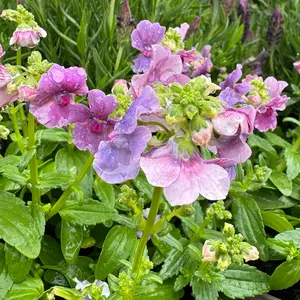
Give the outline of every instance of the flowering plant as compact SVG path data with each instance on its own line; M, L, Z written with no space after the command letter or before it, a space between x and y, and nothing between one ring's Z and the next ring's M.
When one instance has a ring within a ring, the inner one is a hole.
M66 67L44 60L38 51L31 51L26 64L22 64L21 48L34 48L46 34L22 6L16 10L5 10L1 16L18 24L10 43L17 52L17 65L0 65L0 101L3 113L10 117L14 132L10 136L12 141L0 163L2 185L0 209L6 212L0 219L0 235L6 244L0 243L0 258L4 263L0 273L8 284L0 291L5 299L11 299L22 289L33 298L53 299L57 296L67 299L134 299L162 297L166 299L180 299L186 286L190 285L195 299L217 299L219 292L231 298L243 298L267 292L270 288L269 276L244 262L268 258L268 250L261 212L256 202L248 193L266 186L269 179L277 186L280 176L264 165L248 165L247 174L243 175L241 169L252 153L248 140L255 148L254 130L265 132L276 128L278 111L284 110L289 98L282 93L287 84L272 77L263 78L256 75L244 75L240 64L217 85L209 75L213 65L209 44L200 52L195 49L186 49L185 41L189 28L187 23L169 29L146 20L140 22L131 33L132 46L141 52L133 62L134 74L129 82L119 78L109 92L88 88L86 70L81 67ZM299 257L299 249L279 238L290 261ZM244 228L242 215L248 223L250 213L257 224L252 228ZM1 124L1 138L6 139L10 130ZM294 179L300 171L288 167L290 178ZM51 231L58 233L60 244L50 235ZM252 287L245 289L243 283L251 281ZM9 221L15 216L19 217L15 224ZM180 222L181 231L175 227L174 222ZM276 242L269 241L271 247L276 248ZM0 57L6 54L0 46ZM232 213L226 209L232 204ZM87 250L87 256L80 255ZM243 273L240 279L236 273ZM148 241L153 247L147 248ZM233 290L232 285L240 288Z

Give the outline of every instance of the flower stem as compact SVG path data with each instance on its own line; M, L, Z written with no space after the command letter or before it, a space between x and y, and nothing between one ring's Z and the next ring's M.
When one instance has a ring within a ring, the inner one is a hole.
M73 186L75 186L79 184L86 174L91 166L93 162L94 158L95 157L91 154L87 160L86 161L81 171L76 178L73 184L72 184L67 188L54 205L50 210L48 216L47 215L47 220L49 219L56 214L57 214L71 194L73 190Z
M168 129L165 125L159 122L153 121L146 122L142 121L138 121L139 126L140 125L143 125L148 126L146 125L158 126L165 130L168 135L171 136L173 135L173 132Z
M30 180L31 184L32 202L37 205L40 204L40 196L39 191L37 186L38 184L38 170L36 153L35 152L30 162ZM36 146L35 143L35 120L34 116L30 113L29 112L28 119L28 146L30 150L34 150Z
M294 151L297 151L300 146L300 137L298 137L292 147L293 152Z
M158 211L160 203L160 201L162 193L162 188L160 187L154 187L154 189L151 203L149 215L147 220L145 229L144 230L141 238L138 245L137 251L136 251L133 265L132 272L137 274L137 279L139 276L139 271L145 248L149 237L152 231Z
M17 143L22 154L24 151L24 144L22 136L19 130L19 126L17 116L17 108L14 106L12 106L12 107L9 114L13 124L14 131L16 135L16 137Z

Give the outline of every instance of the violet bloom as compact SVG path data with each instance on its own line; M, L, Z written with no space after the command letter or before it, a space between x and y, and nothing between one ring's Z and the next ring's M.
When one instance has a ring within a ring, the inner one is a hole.
M179 55L172 55L170 50L165 47L161 45L155 45L151 47L153 51L152 55L152 59L150 64L149 69L146 73L139 75L133 76L132 81L132 86L131 91L134 96L140 96L144 88L148 85L150 86L158 82L160 82L164 84L168 84L175 81L179 82L181 84L185 84L190 79L186 76L181 74L183 69L182 61Z
M255 126L259 131L264 132L270 129L273 130L277 127L277 111L282 111L286 108L286 104L289 99L286 95L280 95L283 90L288 84L283 81L278 81L273 77L267 77L264 82L267 87L269 91L270 101L263 105L258 108L255 121Z
M118 122L115 126L115 130L109 134L107 141L100 142L99 148L95 155L94 165L94 169L103 180L112 184L125 182L136 177L140 168L140 158L152 136L150 129L144 126L138 126L138 120L144 115L148 115L156 112L159 108L159 100L156 96L154 91L151 87L146 87L141 95L132 103L123 119Z
M21 84L18 88L19 100L20 101L31 101L31 102L35 100L37 95L37 89L33 88L33 87Z
M155 186L163 187L166 198L172 206L190 204L197 200L200 195L210 200L217 200L226 198L230 185L230 179L226 170L215 162L203 159L199 154L195 152L190 156L181 154L178 149L178 145L172 139L166 144L157 148L153 148L141 157L141 167L145 174L149 183Z
M159 44L163 39L165 34L166 28L162 26L158 23L152 23L148 20L144 20L139 23L136 28L131 35L132 43L132 47L137 49L141 51L141 54L134 60L134 64L133 71L136 72L146 72L149 68L151 60L152 52L152 45Z
M242 163L246 161L252 154L251 149L246 142L248 136L253 133L255 116L256 112L252 106L247 106L240 108L227 108L226 111L220 114L214 119L212 121L214 129L218 135L218 138L212 138L210 144L212 146L211 149L217 153L219 157L223 158L234 159L238 163Z
M197 77L203 75L208 75L206 74L210 73L211 69L213 66L213 64L211 60L211 55L210 50L211 52L211 46L209 45L205 45L202 50L200 59L197 60L191 63L194 68L195 69L192 74L192 77Z
M8 83L9 85L12 81L12 76L9 70L7 70L1 63L0 65L0 107L5 106L3 105L9 104L17 100L18 98L18 94L16 93L9 93L8 89Z
M297 61L293 63L293 65L297 72L300 73L300 61Z
M13 35L10 40L10 45L14 47L15 48L23 47L32 48L36 47L39 43L40 42L40 38L45 38L47 35L46 31L42 28L38 26L37 27L36 29L29 27L20 28L19 26L14 32Z
M88 108L84 105L80 104L75 104L74 99L75 94L82 96L88 94L88 88L86 84L87 75L83 68L75 67L65 68L56 64L54 64L47 73L43 74L39 82L37 90L37 96L34 102L30 106L30 112L37 118L40 123L49 128L66 126L71 123L77 122L89 116Z
M76 123L73 129L73 139L74 143L78 149L83 150L88 150L93 154L97 152L100 142L108 139L108 135L112 132L116 121L107 117L116 109L117 103L113 95L106 96L102 91L96 89L89 91L88 95L88 99L90 110L88 116L84 115L84 119L83 119Z
M222 88L222 91L219 96L219 99L227 103L229 107L233 107L236 103L241 103L245 102L246 99L245 94L247 94L252 88L252 86L247 82L237 83L240 79L242 76L242 65L237 65L236 69L227 76L226 80L220 83L220 87Z
M185 38L190 27L191 26L187 23L182 23L184 24L181 24L180 28L178 27L174 28L177 33L181 36L181 40L182 42Z

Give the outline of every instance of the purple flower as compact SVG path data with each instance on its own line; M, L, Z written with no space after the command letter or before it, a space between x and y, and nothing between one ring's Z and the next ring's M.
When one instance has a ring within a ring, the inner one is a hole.
M163 187L166 198L172 206L178 205L191 204L201 195L210 200L214 200L225 199L230 186L230 180L227 171L216 162L208 161L204 160L198 153L194 153L190 156L181 155L178 150L178 146L172 139L166 144L157 148L153 148L141 157L141 169L145 172L148 182L154 186Z
M293 63L293 65L297 72L300 73L300 61L297 61Z
M132 32L131 36L132 42L132 47L137 49L142 52L134 61L134 66L133 68L134 72L145 72L149 69L152 53L152 46L161 42L164 37L166 28L162 26L158 23L152 23L147 20L143 20L138 24L136 29Z
M242 163L246 161L251 155L251 149L246 142L248 136L253 133L255 116L255 109L251 106L246 106L241 108L228 108L216 118L212 120L213 125L215 130L218 135L218 138L212 138L210 145L214 147L210 148L217 153L219 157L223 158L234 159L238 163Z
M252 88L252 86L247 82L237 83L240 79L242 76L242 65L237 65L236 70L235 70L227 76L226 80L220 83L220 87L222 88L222 91L219 96L219 99L227 103L229 107L233 107L236 103L245 102L245 94L247 94Z
M187 23L182 23L184 24L181 24L180 28L178 27L174 28L177 33L180 34L181 38L181 40L182 42L185 38L190 27L191 26Z
M18 99L18 94L16 93L9 93L7 89L8 85L8 84L12 82L12 76L9 70L7 70L1 63L0 66L0 107L13 102Z
M0 45L0 58L1 58L5 55L5 51L4 53L3 48L1 44Z
M255 121L255 126L259 131L264 132L270 129L273 130L277 127L277 111L283 111L289 98L285 95L280 95L283 90L288 84L283 81L278 81L273 77L268 77L264 81L269 91L270 101L263 105L258 108Z
M19 101L31 101L31 102L35 100L37 95L37 89L34 88L30 86L21 84L18 88L19 97Z
M42 28L38 26L36 30L30 27L20 28L19 27L14 31L13 35L10 40L10 45L13 46L17 45L16 48L18 48L18 46L23 47L33 48L33 47L37 46L40 41L40 37L45 38L47 35L46 31Z
M195 69L192 74L192 77L197 77L203 75L207 75L210 71L213 66L213 64L211 60L211 55L210 50L211 52L211 47L210 45L207 45L202 49L201 58L191 63L194 68Z
M112 132L116 121L107 117L116 109L117 103L114 96L110 95L106 96L102 91L96 89L89 91L88 96L89 107L90 107L89 115L84 115L84 119L75 124L73 131L73 139L74 143L78 149L83 150L88 150L92 153L96 153L98 149L100 142L108 139L108 135Z
M62 127L89 117L89 110L85 105L79 104L75 104L74 99L74 94L81 95L86 95L88 92L88 88L86 84L87 75L84 69L76 67L65 68L56 64L51 67L47 73L43 74L38 86L36 99L30 106L30 111L38 120L42 124L47 127L53 128L54 127Z
M105 181L109 183L121 183L136 177L140 168L140 158L152 136L150 129L143 126L137 126L138 119L144 115L149 115L156 112L159 108L159 100L156 96L154 91L151 87L146 87L143 92L132 104L123 118L115 126L115 130L109 134L107 141L100 142L99 148L95 155L94 168L100 177Z
M133 76L132 81L132 87L131 91L134 96L139 96L147 85L151 86L153 84L160 82L164 84L167 84L173 81L178 81L181 83L185 81L185 77L188 82L189 79L185 76L181 74L183 69L182 61L179 55L172 55L170 50L166 48L161 45L155 45L151 47L153 51L152 55L152 59L150 64L149 69L146 73L139 75Z

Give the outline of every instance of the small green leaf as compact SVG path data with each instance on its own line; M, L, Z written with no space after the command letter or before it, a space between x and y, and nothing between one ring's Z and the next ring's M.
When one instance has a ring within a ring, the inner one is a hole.
M234 199L232 207L232 211L236 227L239 231L245 238L247 242L254 246L258 249L260 254L260 258L264 261L268 259L268 248L266 245L264 226L263 221L260 210L258 206L253 198L248 196L242 196L242 195Z
M295 151L291 148L286 148L284 153L287 165L287 176L292 180L297 177L300 172L300 152L297 152Z
M221 283L221 290L227 297L232 298L238 298L251 297L265 293L270 290L269 279L268 275L256 269L255 267L243 264L245 265L240 266L232 265L225 271L221 274L226 277Z
M13 281L9 275L6 264L5 263L5 258L4 245L0 243L0 299L6 299L5 296L7 293L11 288L13 284Z
M267 139L271 144L273 146L278 146L284 149L288 147L291 147L291 144L287 142L287 141L280 137L276 134L272 132L265 132L264 134L267 138Z
M270 281L272 289L277 290L286 289L292 286L297 283L300 279L300 261L298 260L294 260L290 261L287 261L283 263L276 268L274 272L271 276L271 281Z
M27 275L30 270L32 262L32 260L27 257L23 255L13 247L6 243L5 248L5 260L9 274L15 283L20 283L24 281L27 277Z
M97 196L102 202L107 204L111 206L114 206L115 202L115 194L114 190L113 185L109 184L99 178L94 181L94 189Z
M20 159L19 166L19 170L22 171L25 169L31 160L32 158L36 153L36 149L32 149L30 150L25 150Z
M22 186L26 185L27 183L28 177L27 179L26 175L22 174L16 166L11 165L7 165L3 167L1 171L2 171L2 176L11 180L16 183L21 185Z
M21 283L19 284L14 284L12 288L7 294L5 297L5 300L32 300L36 300L41 296L44 291L44 286L42 280L39 278L35 278L27 277L27 279Z
M96 266L95 272L95 276L97 279L104 280L109 274L114 272L120 265L120 260L123 259L123 260L127 259L134 248L137 240L135 230L120 226L117 225L112 228L107 235L103 245L103 247Z
M277 234L275 237L275 239L277 239L288 242L291 241L293 241L296 247L299 248L300 248L300 230L298 227L297 229L283 232L284 233Z
M196 276L192 276L191 283L193 294L196 300L217 300L219 299L218 294L218 288L216 284L217 283L212 282L210 283L203 280Z
M292 182L285 173L281 172L275 172L273 171L270 177L271 182L280 190L280 192L286 196L290 196L292 192L293 186Z
M62 252L67 263L71 264L75 263L79 253L83 239L83 231L82 227L77 225L73 225L70 223L66 221L62 220L61 225L61 246Z
M162 243L163 243L171 247L172 248L176 249L181 252L183 251L183 247L181 243L174 237L169 233L161 237L157 235L154 235L153 238L155 237L157 239Z
M40 180L39 184L39 188L42 189L50 189L61 188L66 186L70 184L70 181L71 177L67 174L60 172L51 172L47 173L44 173L40 175L39 180Z
M263 219L264 224L269 227L277 231L278 232L282 232L294 229L292 225L290 224L286 218L282 216L272 212L268 211L261 211L261 212Z
M40 235L35 221L31 216L29 207L25 206L25 203L20 199L16 197L12 194L7 192L0 191L0 237L4 239L7 243L14 247L20 252L24 255L32 259L36 258L39 254L41 248L40 241Z
M262 151L274 158L278 158L277 152L276 151L267 140L260 137L261 136L255 135L254 134L249 136L248 141L250 147L258 147Z
M69 134L64 129L60 128L50 128L46 129L38 130L36 133L36 139L39 140L51 142L68 142L69 138Z
M61 248L58 242L52 237L48 235L45 235L42 240L40 253L39 258L42 262L43 264L48 265L57 265L63 261L65 260L61 251Z
M108 205L95 200L89 199L85 199L82 205L78 205L78 202L73 200L67 202L59 212L60 216L65 220L69 222L78 224L79 225L94 225L98 223L102 223L110 220L117 215L117 210Z

